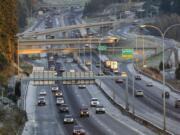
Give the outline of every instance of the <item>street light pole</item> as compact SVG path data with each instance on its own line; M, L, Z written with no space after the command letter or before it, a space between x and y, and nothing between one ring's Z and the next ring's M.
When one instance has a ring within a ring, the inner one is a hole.
M90 53L91 65L91 72L92 70L92 63L93 65L92 56L92 47L91 40L91 36L90 39Z
M18 49L17 54L18 52L17 57L18 55L17 63L18 61L18 68L17 66L18 70L18 78L19 78L19 37L18 39Z
M163 99L163 127L165 132L166 128L166 104L165 89L165 51L164 53L165 49L165 41L164 43L166 33L172 28L178 26L180 26L180 24L176 24L169 26L163 33L162 30L158 27L151 25L143 25L139 26L142 28L149 27L156 29L158 31L159 31L163 41L163 49L162 47L163 55L163 96L164 94Z

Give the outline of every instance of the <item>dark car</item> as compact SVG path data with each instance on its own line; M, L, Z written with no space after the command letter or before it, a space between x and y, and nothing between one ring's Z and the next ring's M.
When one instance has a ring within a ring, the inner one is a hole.
M104 69L103 72L105 75L109 75L110 73L109 69Z
M170 93L166 91L165 94L165 98L168 98L166 99L170 98ZM164 92L162 92L162 99L164 96Z
M84 106L81 108L80 109L80 117L85 117L83 116L88 117L89 117L89 111L88 107Z
M86 133L84 129L83 130L82 126L76 125L73 127L73 135L86 135Z
M69 108L67 104L61 104L59 108L60 112L69 112Z
M180 99L177 99L175 102L175 108L180 108Z
M65 115L63 120L64 124L70 124L74 123L74 119L73 116L68 114L69 115Z
M40 106L45 106L46 104L45 98L44 97L40 97L39 96L37 105Z
M141 80L141 76L139 75L135 75L135 80Z
M117 84L118 83L123 83L123 79L121 78L119 78L115 80Z

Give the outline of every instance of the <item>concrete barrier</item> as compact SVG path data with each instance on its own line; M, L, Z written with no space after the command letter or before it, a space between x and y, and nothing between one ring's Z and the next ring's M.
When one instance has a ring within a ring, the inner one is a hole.
M155 132L161 135L174 135L174 134L168 131L165 131L160 127L145 119L132 113L132 112L126 110L124 106L118 103L114 100L112 96L111 96L107 93L106 92L101 86L99 82L98 81L100 80L95 80L95 82L97 86L112 104L122 112L122 114L123 114L129 117L139 123L150 129Z

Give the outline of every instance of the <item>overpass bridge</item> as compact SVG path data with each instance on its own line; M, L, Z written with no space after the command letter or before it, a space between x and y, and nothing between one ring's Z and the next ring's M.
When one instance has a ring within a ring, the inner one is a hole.
M77 7L81 6L84 6L87 1L88 0L58 0L58 2L50 0L46 0L46 3L42 4L38 4L38 8L55 8L53 7L58 8L62 8L66 7L79 6ZM52 4L49 4L50 3Z
M26 37L33 36L44 35L53 33L58 32L63 32L70 31L78 29L82 29L82 28L87 30L87 32L89 28L94 27L112 27L114 23L115 24L119 23L119 21L107 21L107 22L91 23L87 24L83 24L73 25L61 27L51 28L39 31L28 32L24 33L18 34L18 36L22 36Z
M110 38L106 37L108 38L75 38L59 39L45 39L47 40L39 39L19 39L18 42L18 47L21 49L27 49L27 48L31 49L38 48L42 48L42 46L53 45L68 45L85 44L89 44L96 45L101 43L102 44L113 44L119 41L119 39L115 37L108 37Z
M40 49L22 49L18 50L18 54L34 54L49 53L57 53L61 52L62 53L79 53L79 52L83 53L85 50L85 52L89 52L91 49L94 53L95 50L97 53L98 49L97 47L89 48L85 47L87 48L56 48ZM135 49L139 50L143 50L143 48L141 47L135 48L137 47L131 48L133 47L127 47L129 46L125 47L126 46L122 47L118 46L119 47L107 47L107 50L106 51L102 51L100 52L105 53L114 52L115 54L117 53L119 54L122 49L132 49L137 50ZM155 47L145 47L144 50L152 50L156 53L157 52L157 48Z

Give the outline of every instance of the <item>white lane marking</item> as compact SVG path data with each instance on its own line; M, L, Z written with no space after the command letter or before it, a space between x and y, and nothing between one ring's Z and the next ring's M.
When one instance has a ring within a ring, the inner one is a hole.
M116 120L120 123L134 131L141 135L147 135L145 134L141 131L135 128L134 128L126 123L122 121L121 121L107 111L107 114L111 117Z

